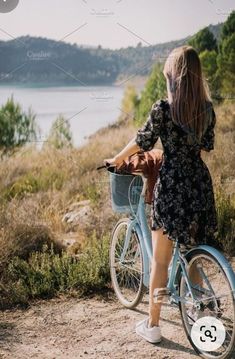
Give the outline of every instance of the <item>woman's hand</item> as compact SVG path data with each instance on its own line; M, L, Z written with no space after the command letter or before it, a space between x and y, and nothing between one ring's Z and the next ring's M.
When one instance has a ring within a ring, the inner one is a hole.
M122 159L121 159L117 156L116 156L112 158L104 159L103 161L105 165L107 164L112 165L117 167L117 169L122 165L123 161Z

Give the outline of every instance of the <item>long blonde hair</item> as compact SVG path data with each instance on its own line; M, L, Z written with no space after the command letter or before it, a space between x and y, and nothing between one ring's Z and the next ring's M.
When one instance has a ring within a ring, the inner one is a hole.
M192 139L200 142L202 136L208 125L209 114L208 107L208 101L211 102L211 98L208 84L203 74L200 59L195 49L191 46L184 45L173 50L168 57L165 63L163 73L169 82L172 101L170 107L173 122L182 127L189 135L189 142L192 143Z

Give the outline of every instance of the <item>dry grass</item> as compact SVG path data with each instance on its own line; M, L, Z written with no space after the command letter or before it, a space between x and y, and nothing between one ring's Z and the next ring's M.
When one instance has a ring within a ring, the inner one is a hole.
M215 143L215 149L210 153L204 153L203 156L211 172L215 185L222 185L224 191L228 194L235 195L235 104L228 101L219 107L215 107L215 110L217 118L216 130Z
M109 195L109 184L107 171L97 171L96 168L103 164L103 159L111 157L121 150L136 133L136 129L130 119L126 122L120 121L99 131L89 138L89 143L78 149L72 148L58 150L48 147L38 152L33 145L20 150L9 158L0 162L0 242L1 250L0 257L1 271L14 255L26 260L35 250L41 251L43 245L53 243L57 252L61 251L63 247L60 240L69 232L73 231L78 243L73 246L75 253L84 246L83 244L93 236L95 231L96 240L109 236L114 223L120 217L112 212ZM234 202L235 184L235 104L228 102L215 109L217 118L215 150L209 153L203 153L203 157L211 172L217 196L220 219L220 233L226 241L226 248L231 254L234 249L235 225L235 206ZM81 222L75 227L62 222L62 218L71 204L82 200L89 200L92 208L92 213L89 218L90 222L89 226L83 226ZM159 143L156 147L162 147Z
M25 233L25 227L21 227L22 233L19 233L21 224L28 227L40 226L51 231L52 237L58 238L72 229L61 221L71 203L86 199L90 199L91 204L94 209L91 224L86 232L87 236L95 229L101 234L110 218L115 218L109 206L108 177L105 171L97 172L96 167L103 164L103 159L112 156L128 141L135 131L133 126L129 124L125 129L119 125L107 128L100 131L91 138L89 144L77 149L70 148L59 150L52 148L45 148L41 151L37 151L33 145L20 150L9 158L4 160L0 164L0 178L1 208L0 221L2 230L0 236L0 242L12 242L10 248L14 254L13 246L16 240L16 233L21 239ZM81 233L82 240L84 240L84 229ZM72 230L79 232L79 226ZM31 242L37 247L33 237ZM28 235L26 240L30 241ZM27 247L32 250L32 246ZM4 246L1 246L3 252Z
M91 233L96 228L100 234L109 223L109 219L116 218L110 208L108 174L104 171L96 171L96 167L103 165L103 159L114 156L136 133L136 129L130 120L125 123L120 122L102 129L90 137L88 144L78 149L70 148L58 150L46 147L41 151L37 151L33 145L22 149L9 158L0 163L0 182L1 206L9 223L25 223L31 225L35 224L46 225L56 235L65 233L71 229L60 220L70 204L81 200L89 199L94 210L90 228L87 229L87 233ZM203 153L203 157L210 170L215 186L222 185L225 192L229 194L234 194L235 166L235 105L228 102L215 109L217 117L215 150L209 153ZM6 223L1 227L7 227ZM79 227L74 230L79 231Z

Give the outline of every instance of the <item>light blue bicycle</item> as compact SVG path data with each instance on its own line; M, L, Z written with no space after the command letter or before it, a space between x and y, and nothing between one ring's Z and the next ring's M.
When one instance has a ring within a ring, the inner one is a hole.
M215 358L220 359L235 358L235 275L231 266L222 253L209 245L200 245L196 247L187 248L175 242L172 259L168 273L168 282L169 302L173 305L178 305L180 310L184 329L192 346L198 354L204 358ZM112 232L110 247L110 271L113 288L120 302L126 307L132 309L136 307L142 299L149 286L150 267L152 256L152 244L149 224L148 209L144 199L146 180L142 175L115 173L115 167L107 166L110 176L112 207L115 212L129 214L128 218L121 218L116 224ZM210 352L201 350L193 342L190 334L194 321L204 316L213 316L222 322L226 331L225 340L219 349ZM196 270L200 277L200 282L194 283L190 279L190 270Z

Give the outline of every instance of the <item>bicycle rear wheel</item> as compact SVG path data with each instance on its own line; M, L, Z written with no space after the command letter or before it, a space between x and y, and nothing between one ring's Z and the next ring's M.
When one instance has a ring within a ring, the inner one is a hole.
M229 281L223 268L216 258L213 255L202 249L194 249L186 258L189 264L188 270L193 269L200 275L199 284L193 283L191 288L195 297L199 304L199 306L181 302L179 304L184 329L191 344L197 353L202 357L208 359L223 359L234 358L235 352L235 302L233 292ZM197 347L192 340L191 335L191 330L194 323L197 319L208 316L214 317L220 320L224 326L226 333L224 343L216 350L210 351L204 351ZM185 279L183 275L181 275L179 287L179 296L192 301L191 295Z
M145 292L145 287L143 284L143 256L138 236L134 229L132 231L128 247L125 256L121 261L121 257L126 239L126 235L130 220L127 218L123 218L117 222L112 234L109 257L110 263L110 271L113 288L120 302L127 308L132 309L136 307L142 299Z

